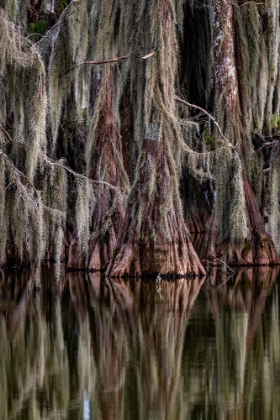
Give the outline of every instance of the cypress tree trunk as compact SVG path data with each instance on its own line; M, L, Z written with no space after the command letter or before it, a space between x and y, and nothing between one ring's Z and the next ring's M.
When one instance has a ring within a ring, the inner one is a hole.
M137 159L135 178L128 200L124 224L118 236L116 254L107 271L107 275L114 277L121 277L127 275L148 275L160 272L163 275L204 275L205 271L192 245L184 223L179 192L178 171L180 167L180 155L181 139L175 116L174 86L176 63L176 38L174 24L174 11L169 0L157 1L151 6L147 1L144 9L135 12L141 24L137 27L135 35L135 45L144 44L144 49L140 56L144 56L146 51L157 51L148 61L136 59L137 72L135 78L145 83L143 95L143 87L136 91L136 124L146 124L138 132L138 142L136 151ZM156 32L149 34L142 40L144 29ZM139 47L138 54L142 51Z
M218 99L221 98L228 113L237 113L237 116L240 115L240 108L238 84L237 75L236 60L234 48L234 35L233 12L233 6L231 0L213 0L213 4L214 52L215 74L216 95Z
M77 229L74 230L70 248L68 263L68 268L75 269L80 269L86 266L91 271L98 271L104 268L113 257L113 253L116 243L116 238L124 219L124 201L123 192L128 189L129 182L123 165L121 137L115 116L116 114L113 95L114 91L113 86L116 81L114 77L114 69L110 67L102 70L93 72L92 87L93 115L89 134L92 138L88 152L89 170L89 176L96 184L95 202L93 206L92 221L92 230L89 248L89 263L87 264L83 255L83 250L80 245L82 238L77 235Z
M212 194L206 198L206 189L202 189L201 185L186 177L185 179L183 176L182 198L183 200L184 218L188 229L191 234L200 234L205 233L207 224L211 215Z
M245 110L248 104L244 105L243 82L248 84L248 80L242 80L237 66L238 38L239 34L235 32L234 23L234 5L230 0L213 0L214 53L215 73L215 87L217 119L223 131L236 149L228 154L227 161L229 165L226 169L218 168L217 174L218 178L216 208L211 218L210 229L206 236L206 251L205 255L208 260L215 261L216 257L221 258L230 264L244 265L262 265L279 263L272 240L265 231L264 225L252 186L246 166L249 165L249 155L253 153L250 135L250 129L246 120L248 116ZM223 169L230 173L231 164L236 167L241 159L239 175L234 169L228 180L223 180ZM227 181L227 188L222 184ZM234 196L239 192L239 199ZM239 221L243 218L243 222Z
M113 257L113 253L116 243L116 237L123 222L124 216L123 198L121 196L121 192L125 183L128 185L128 181L122 164L122 172L118 165L122 158L122 153L121 138L114 115L113 92L113 85L114 81L113 72L112 68L100 76L106 78L105 83L104 100L100 106L99 119L96 130L98 134L95 143L92 160L91 178L99 180L105 184L98 185L98 194L93 219L94 226L93 237L91 241L91 247L92 251L88 269L100 270Z
M173 190L177 187L173 181L174 174L166 156L166 140L162 138L153 139L145 137L143 144L143 151L140 163L141 167L140 177L134 185L131 195L131 201L126 210L125 223L119 234L117 245L119 253L110 265L107 274L114 277L129 275L155 274L159 272L163 275L193 275L206 274L194 250L183 221L179 201L178 192ZM158 167L155 182L154 201L150 202L148 189L151 173L148 166L149 159ZM161 232L162 220L162 211L166 205L170 206L166 215L166 220L169 238L167 236L167 232ZM137 214L138 218L133 218L133 214ZM138 226L140 217L142 218L140 226ZM145 214L140 214L145 208Z

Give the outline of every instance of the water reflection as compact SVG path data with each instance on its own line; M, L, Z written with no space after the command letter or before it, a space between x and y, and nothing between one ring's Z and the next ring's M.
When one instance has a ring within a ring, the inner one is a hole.
M214 276L205 289L208 299L209 306L215 320L216 354L216 399L215 404L218 409L218 418L227 419L274 419L279 407L274 398L277 384L273 380L275 369L275 357L279 358L280 343L279 339L278 294L278 286L276 285L273 295L273 299L269 306L270 313L266 312L264 317L264 312L267 299L275 285L278 269L272 270L267 267L262 267L255 273L253 269L241 270L231 284L225 283L224 279L219 279Z
M276 419L279 407L280 365L280 341L278 287L275 283L277 270L264 269L258 273L248 270L239 273L236 279L223 278L215 273L203 283L205 279L176 282L104 281L97 273L85 278L82 273L66 274L57 286L50 272L43 273L44 287L39 291L31 291L29 273L13 273L0 277L0 419L13 419L97 419L144 419Z

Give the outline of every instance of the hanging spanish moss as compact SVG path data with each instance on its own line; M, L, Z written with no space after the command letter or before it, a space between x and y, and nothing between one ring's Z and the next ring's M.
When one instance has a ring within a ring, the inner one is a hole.
M153 3L145 2L135 5L135 14L138 25L132 28L132 39L136 65L133 70L131 77L135 87L136 105L134 121L134 137L136 144L137 159L134 178L128 202L124 224L125 228L119 235L117 245L118 256L110 265L107 273L112 276L151 274L159 271L164 275L204 274L204 271L193 249L184 224L179 189L178 176L181 172L181 158L183 150L183 143L174 100L174 88L176 69L177 44L175 28L175 13L172 2L166 1ZM147 54L153 52L151 56L143 61Z
M222 241L234 245L234 244L239 245L243 243L247 235L247 229L245 211L245 201L243 189L242 177L241 173L242 169L240 160L236 154L234 155L230 149L224 147L219 150L218 164L217 187L217 196L215 205L218 231Z
M269 39L269 33L264 37L261 31L269 31L269 29L261 26L261 18L257 5L251 4L231 4L227 2L213 1L213 9L214 41L213 45L215 69L215 100L217 120L224 134L234 147L234 153L230 157L228 149L226 155L221 154L218 160L216 177L217 181L215 211L211 219L210 233L206 236L210 239L207 256L215 260L218 254L229 263L238 264L254 264L277 263L278 259L270 237L266 234L263 222L257 203L261 204L261 200L263 184L262 167L263 161L255 151L252 140L254 131L261 133L261 127L267 111L270 116L272 112L272 99L270 93L270 80L275 76L267 77L271 70L264 70L261 63L263 56L260 45L265 38ZM263 52L266 57L274 57L272 40L269 40ZM214 245L213 236L217 236L219 244ZM266 8L264 14L270 13ZM277 68L279 63L274 62ZM275 27L276 34L279 29ZM216 245L219 251L215 251Z
M0 115L0 123L4 128L6 118L11 118L10 130L12 131L13 145L16 155L20 148L19 143L24 143L25 147L25 157L16 156L17 159L26 161L25 170L29 181L32 181L40 153L44 153L46 146L45 126L46 122L46 104L45 73L44 66L36 46L22 38L15 26L7 20L7 16L4 11L0 9L0 46L2 51L0 65L1 79L5 86L6 107L10 110L7 116L3 105L4 115ZM24 86L24 89L18 89L19 86Z
M19 3L21 3L17 0L1 0L0 3L0 7L7 12L7 18L11 21L17 23L20 7L19 9Z
M280 191L280 171L279 150L279 146L276 146L271 152L269 181L270 183L270 206L268 214L269 221L269 225L270 233L273 239L278 250L279 244L280 222L280 212L279 203L280 195L279 197Z
M277 209L278 173L278 148L280 128L280 53L279 3L271 0L265 2L217 0L186 1L182 0L126 1L59 1L0 0L0 263L37 264L44 260L57 261L57 275L60 270L60 262L66 260L69 269L107 270L107 276L157 274L171 276L200 275L205 272L191 242L188 230L207 233L204 259L215 261L220 257L229 264L270 264L279 261L262 220L264 211L270 216L270 224L279 225L279 213ZM270 171L270 182L265 176Z

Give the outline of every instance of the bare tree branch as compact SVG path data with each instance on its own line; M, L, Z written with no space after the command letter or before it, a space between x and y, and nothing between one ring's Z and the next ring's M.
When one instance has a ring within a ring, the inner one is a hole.
M1 124L0 127L0 128L3 133L7 139L11 142L13 142L13 141L10 135L4 128Z
M249 4L261 5L264 6L264 3L262 2L248 1L240 5L237 4L232 2L232 4L233 6L241 8L242 7Z
M129 55L125 55L127 56L122 56L111 59L105 60L87 61L80 63L74 66L61 75L59 78L61 78L76 68L77 68L83 65L100 65L117 62L123 60L125 60L129 58ZM153 56L154 54L153 50L152 52L142 57L143 60L147 59Z
M280 144L279 141L275 140L271 141L273 142L268 142L264 143L259 149L258 148L256 152L257 154L261 152L261 150L262 150L267 147L272 147L276 145L279 145Z
M187 106L198 110L202 112L208 116L210 120L214 123L217 128L221 138L226 144L229 147L234 151L237 145L233 146L230 142L223 134L221 129L219 125L215 119L212 115L202 108L196 105L190 103L182 99L177 96L175 96L175 100L178 102L182 103Z
M84 174L81 174L75 171L68 166L64 163L63 158L59 161L54 161L44 155L41 155L42 159L49 165L54 166L61 166L63 167L65 171L72 174L76 179L83 180L87 180L92 184L101 184L105 185L114 190L120 195L122 196L123 195L122 191L118 188L107 182L103 181L99 181L93 180L89 178Z
M142 57L143 60L147 59L153 56L154 54L153 50L152 52Z
M87 61L80 63L74 66L61 75L59 78L61 78L70 72L79 67L83 65L99 65L116 62L118 61L125 60L129 58L128 54L127 56L123 56L114 58L113 59L105 60Z

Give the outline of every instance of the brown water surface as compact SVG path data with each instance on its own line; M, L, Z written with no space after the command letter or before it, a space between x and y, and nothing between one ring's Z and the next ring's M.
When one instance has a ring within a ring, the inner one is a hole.
M214 273L206 279L171 282L115 281L102 280L99 274L65 274L57 285L51 271L42 272L42 289L32 290L30 273L13 272L0 274L0 420L35 420L43 419L96 420L182 420L242 419L267 420L280 418L280 330L278 270L264 269L256 271L245 270L232 277Z

